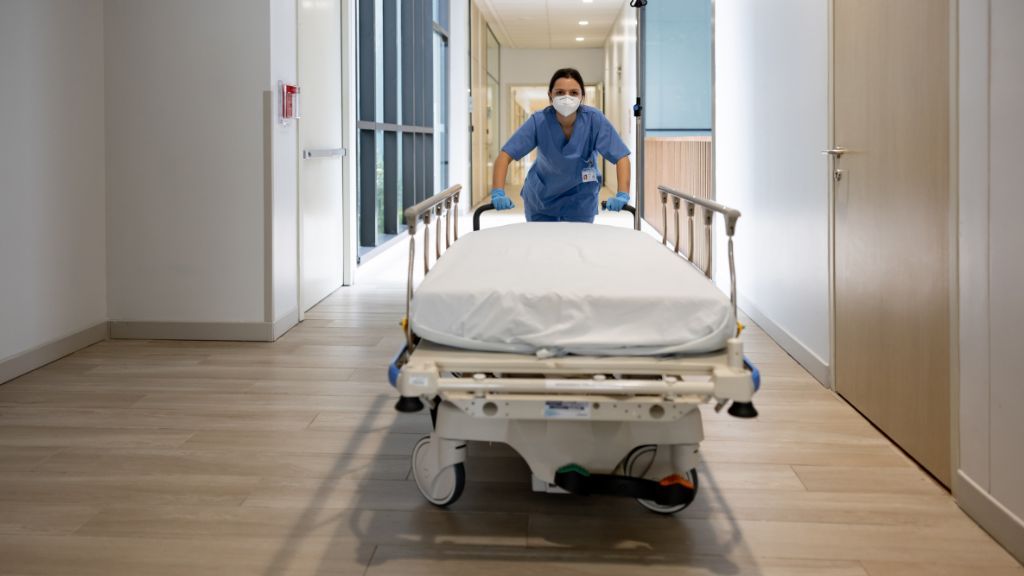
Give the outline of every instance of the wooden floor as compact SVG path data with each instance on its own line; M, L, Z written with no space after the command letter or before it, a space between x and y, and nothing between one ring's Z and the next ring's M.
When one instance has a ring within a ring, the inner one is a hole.
M693 506L676 517L657 517L629 500L533 494L525 465L503 446L471 445L465 496L448 511L425 505L410 477L409 454L414 442L430 428L424 415L396 415L384 368L402 339L397 325L404 308L401 266L353 289L342 289L319 305L301 325L274 344L114 341L101 343L0 387L0 575L404 575L605 575L1024 576L1020 566L959 510L948 495L850 408L820 386L755 326L745 334L749 352L765 373L757 420L745 421L707 411L700 494ZM390 266L384 257L370 262L383 269Z

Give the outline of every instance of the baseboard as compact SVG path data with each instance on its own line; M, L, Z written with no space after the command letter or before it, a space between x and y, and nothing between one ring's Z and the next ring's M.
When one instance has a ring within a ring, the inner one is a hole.
M298 309L294 309L275 322L273 328L272 339L275 341L288 332L292 328L298 324Z
M774 340L818 381L826 387L830 387L830 374L829 365L821 359L802 343L770 319L746 298L739 294L738 301L740 309L746 313Z
M958 470L954 480L953 492L958 505L1012 555L1020 562L1024 564L1024 521L1007 509L960 470Z
M84 348L108 338L108 323L104 321L93 326L67 336L0 360L0 384L9 381Z
M277 328L277 323L265 322L170 322L134 321L110 321L110 339L173 340L224 341L273 341Z

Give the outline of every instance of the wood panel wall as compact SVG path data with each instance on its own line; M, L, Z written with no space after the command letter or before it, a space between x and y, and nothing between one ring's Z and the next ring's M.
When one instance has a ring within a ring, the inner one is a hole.
M470 55L472 107L471 112L471 185L466 185L471 189L471 206L476 206L485 202L489 196L491 175L487 165L491 160L487 159L486 140L487 119L486 114L487 93L486 70L486 20L475 1L470 1Z
M703 198L713 199L713 172L711 136L695 136L691 137L672 137L646 138L645 146L644 216L648 223L664 234L661 197L657 186L662 185ZM694 261L703 268L707 262L707 246L703 224L703 209L698 207L694 217L695 231ZM676 243L672 202L670 197L667 212L668 241L673 247ZM680 234L684 240L679 250L685 254L687 247L687 225L685 205L680 206Z

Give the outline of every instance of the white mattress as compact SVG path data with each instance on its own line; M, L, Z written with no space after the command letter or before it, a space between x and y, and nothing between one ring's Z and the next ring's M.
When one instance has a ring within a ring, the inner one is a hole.
M414 294L410 316L413 331L422 338L445 345L474 350L550 354L613 355L651 355L712 352L723 348L737 328L729 299L696 269L648 235L630 229L583 223L521 223L474 232L459 239L433 267Z

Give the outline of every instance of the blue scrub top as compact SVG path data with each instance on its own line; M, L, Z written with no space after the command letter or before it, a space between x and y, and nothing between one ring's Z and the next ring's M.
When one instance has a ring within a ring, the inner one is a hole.
M517 161L537 147L538 151L536 160L528 174L521 193L527 221L569 221L592 222L598 210L598 198L602 180L597 159L598 152L613 164L631 153L607 118L595 108L582 105L578 109L571 138L567 141L557 119L555 109L550 106L530 116L501 149ZM583 182L583 172L589 168L597 171L597 181Z

